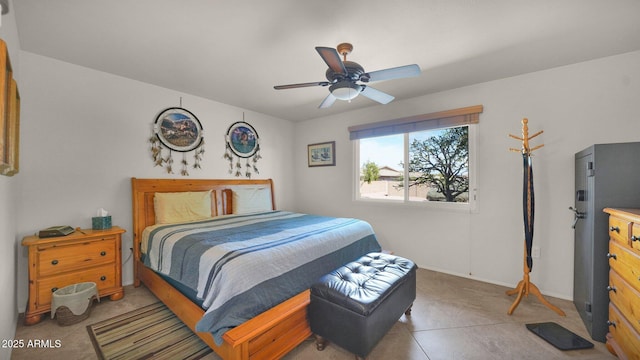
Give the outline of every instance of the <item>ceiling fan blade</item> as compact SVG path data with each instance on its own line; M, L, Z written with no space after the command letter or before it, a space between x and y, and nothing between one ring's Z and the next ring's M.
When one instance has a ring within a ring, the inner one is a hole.
M284 85L280 85L274 86L274 89L279 90L284 89L299 88L303 87L322 86L326 86L330 84L330 83L326 81L323 81L319 82L315 82L301 83Z
M319 106L319 108L327 108L333 105L337 98L332 94L330 92L329 94L322 102Z
M378 102L382 104L386 104L392 101L395 97L381 91L368 86L363 85L363 89L360 93L364 96L370 99Z
M386 69L371 72L363 75L361 78L362 81L367 82L395 79L401 78L414 77L420 75L421 73L420 67L416 64L411 64L413 65L409 65Z
M335 73L347 75L347 71L342 60L340 56L335 48L323 47L316 47L316 49L319 54L331 70L335 72Z

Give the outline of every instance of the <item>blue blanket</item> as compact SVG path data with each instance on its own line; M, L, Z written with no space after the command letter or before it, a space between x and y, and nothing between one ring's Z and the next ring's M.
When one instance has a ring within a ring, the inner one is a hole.
M147 232L145 264L154 270L195 290L206 311L204 317L197 323L196 330L211 332L217 344L221 344L224 332L244 322L308 288L323 275L367 253L381 250L371 226L362 220L343 218L334 218L279 211L274 211L247 215L237 215L214 218L210 220L174 225L158 225Z

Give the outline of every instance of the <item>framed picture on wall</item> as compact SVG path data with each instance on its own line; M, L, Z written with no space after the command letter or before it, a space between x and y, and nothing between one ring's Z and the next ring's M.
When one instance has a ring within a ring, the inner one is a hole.
M12 77L12 70L6 43L0 39L0 174L4 175L11 176L17 173L19 168L19 118L20 98L15 80Z
M308 167L325 166L335 166L336 162L335 157L335 141L321 143L311 144L308 145Z
M8 167L3 170L3 175L12 176L18 173L19 169L19 133L20 125L19 121L20 117L20 96L17 88L17 84L15 80L11 79L6 115L7 127L6 148L5 148Z

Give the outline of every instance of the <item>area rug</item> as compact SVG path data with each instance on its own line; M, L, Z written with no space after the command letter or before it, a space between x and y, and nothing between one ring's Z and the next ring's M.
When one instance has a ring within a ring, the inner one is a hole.
M162 303L155 303L95 324L86 326L99 358L105 360L132 359L200 359L213 351L185 325Z

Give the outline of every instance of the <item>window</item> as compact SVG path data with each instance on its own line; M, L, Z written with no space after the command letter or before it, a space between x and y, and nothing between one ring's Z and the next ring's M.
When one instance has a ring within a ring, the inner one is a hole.
M474 203L475 197L475 132L482 106L466 108L350 127L351 137L354 141L354 151L356 155L355 198L364 200L415 203L447 204L446 206L468 207Z

